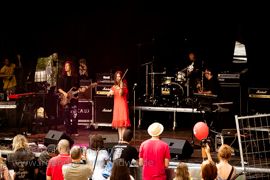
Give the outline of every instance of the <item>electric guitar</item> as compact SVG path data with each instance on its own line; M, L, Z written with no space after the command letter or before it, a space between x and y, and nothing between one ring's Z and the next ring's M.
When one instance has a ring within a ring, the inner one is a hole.
M82 91L82 89L80 89L76 91L72 91L73 88L72 88L67 92L68 96L69 97L65 97L64 94L61 94L60 96L61 100L60 103L63 107L64 106L69 103L70 103L71 99L77 98L74 96L74 95ZM98 84L96 83L92 83L92 84L86 87L85 88L87 89L92 87L93 88Z

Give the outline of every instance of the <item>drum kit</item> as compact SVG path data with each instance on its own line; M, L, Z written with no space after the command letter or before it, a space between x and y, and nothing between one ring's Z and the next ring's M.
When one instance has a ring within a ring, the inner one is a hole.
M189 79L184 71L176 71L174 75L175 76L166 76L166 69L165 67L163 72L154 72L153 69L153 62L149 62L142 65L140 66L146 66L146 90L144 102L146 103L150 102L153 105L178 107L189 101ZM148 91L148 75L151 75L151 92L152 92L149 96ZM155 75L162 75L162 77L158 79L154 77L156 76ZM148 73L148 67L150 64L151 71L152 72ZM185 93L184 86L186 90L186 92ZM154 80L157 79L157 81Z

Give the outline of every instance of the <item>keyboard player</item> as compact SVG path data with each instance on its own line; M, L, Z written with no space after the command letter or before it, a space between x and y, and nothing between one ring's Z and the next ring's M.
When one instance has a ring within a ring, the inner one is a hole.
M219 98L221 95L221 87L219 82L216 76L214 76L213 69L211 68L207 68L204 73L206 78L208 81L204 90L199 89L198 92L198 93L205 94L214 94L218 96Z

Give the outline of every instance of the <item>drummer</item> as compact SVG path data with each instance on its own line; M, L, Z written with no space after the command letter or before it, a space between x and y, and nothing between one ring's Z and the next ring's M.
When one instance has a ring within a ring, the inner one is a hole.
M196 85L198 81L199 83L202 76L201 72L202 66L202 62L197 60L196 53L193 51L192 50L189 54L189 60L186 65L186 68L185 68L181 71L187 73L188 78L190 78L190 85L195 91L195 83Z

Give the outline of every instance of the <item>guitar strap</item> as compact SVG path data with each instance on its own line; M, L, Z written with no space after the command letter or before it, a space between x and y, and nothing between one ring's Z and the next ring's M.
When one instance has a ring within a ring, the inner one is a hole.
M228 180L230 180L234 171L234 167L233 165L230 173L227 179Z

